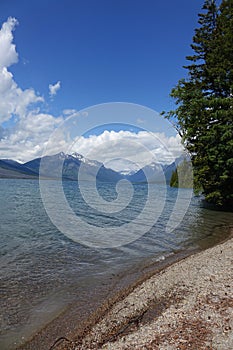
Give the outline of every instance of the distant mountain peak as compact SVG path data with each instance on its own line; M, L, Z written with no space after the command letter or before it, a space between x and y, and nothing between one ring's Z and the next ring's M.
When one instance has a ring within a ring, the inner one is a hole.
M60 155L58 156L64 157L67 155L63 152L61 152L57 154Z
M0 177L17 177L17 178L29 176L37 177L41 175L47 178L55 178L60 175L57 172L62 165L62 175L64 179L77 180L77 176L79 171L80 166L82 166L82 174L83 180L91 180L95 179L102 181L118 181L123 178L125 178L132 182L164 182L164 180L169 183L172 173L176 169L176 165L181 161L181 157L177 158L176 161L170 164L164 164L153 162L138 170L138 169L133 170L127 167L127 163L122 165L126 165L122 171L116 171L111 168L111 162L107 167L102 163L95 160L89 159L74 151L72 154L66 154L62 152L52 155L48 155L41 158L37 158L23 164L19 164L18 162L8 159L0 160ZM42 158L44 160L42 170L40 167Z
M72 157L78 159L78 160L82 160L82 162L84 158L83 155L80 154L76 152L73 152L71 155Z
M136 173L138 170L134 170L127 169L119 171L120 174L124 176L130 176Z

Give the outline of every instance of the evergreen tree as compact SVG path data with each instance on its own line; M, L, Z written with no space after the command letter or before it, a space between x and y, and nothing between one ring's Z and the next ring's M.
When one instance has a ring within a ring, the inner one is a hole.
M172 175L170 181L170 185L171 187L184 188L192 188L193 186L193 180L192 167L191 162L185 159L177 166L177 167L172 173Z
M188 77L179 81L177 85L171 92L171 96L176 99L177 109L166 113L165 116L173 122L182 138L184 144L191 154L194 170L195 182L201 185L204 194L207 201L220 206L227 205L232 206L233 202L233 90L233 0L223 0L218 9L214 0L206 0L203 7L204 13L199 14L199 28L195 30L192 47L194 54L185 58L191 63L185 67L188 71Z

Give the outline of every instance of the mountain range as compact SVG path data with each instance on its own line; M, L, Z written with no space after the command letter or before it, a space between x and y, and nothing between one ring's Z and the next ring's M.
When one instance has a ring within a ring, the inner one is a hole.
M174 162L169 165L165 165L158 163L152 163L146 166L134 173L124 174L105 167L102 163L94 160L90 160L77 153L70 155L62 152L55 155L49 156L45 156L41 158L37 158L23 164L10 159L0 159L0 178L17 178L32 179L41 176L44 178L56 179L60 177L62 168L62 176L64 180L70 180L77 181L80 165L82 170L79 175L79 180L92 181L96 179L101 182L116 182L122 179L127 179L132 182L140 183L147 182L164 182L164 177L169 184L172 173L176 168L176 163Z

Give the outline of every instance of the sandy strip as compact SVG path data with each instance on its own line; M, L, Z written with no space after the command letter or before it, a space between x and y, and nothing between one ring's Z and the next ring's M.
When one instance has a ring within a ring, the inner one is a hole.
M184 259L168 267L164 270L153 276L134 289L130 294L116 304L105 314L104 318L95 325L84 338L71 343L63 339L61 344L55 344L54 349L84 350L93 349L105 349L109 350L128 349L148 349L171 350L175 349L212 350L233 350L233 237L225 242Z

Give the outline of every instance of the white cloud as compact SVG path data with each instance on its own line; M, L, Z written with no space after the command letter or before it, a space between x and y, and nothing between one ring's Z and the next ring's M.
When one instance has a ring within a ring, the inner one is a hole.
M13 115L17 115L21 117L25 115L27 109L31 104L43 101L42 97L36 95L34 89L29 89L23 90L19 87L17 85L13 78L12 72L9 72L7 68L14 63L18 62L18 55L15 46L12 42L13 38L13 34L12 33L17 23L16 19L10 17L3 25L0 31L0 123L9 120Z
M43 101L42 97L36 95L34 89L29 89L23 90L19 88L13 79L13 75L8 71L6 67L3 67L0 71L0 121L1 123L10 119L13 114L21 117L25 114L27 109L31 104Z
M53 85L51 84L49 84L49 93L51 97L54 97L57 93L57 92L61 87L61 82L59 81Z
M75 109L65 109L64 111L63 109L63 114L67 116L70 116L77 112Z
M55 118L52 114L43 113L39 107L38 102L43 102L43 98L35 93L34 89L21 89L14 79L13 74L7 69L19 60L15 45L13 43L13 31L17 23L16 19L10 18L3 25L0 31L0 158L11 158L24 162L42 155L45 147L47 147L47 153L54 154L63 151L71 153L76 151L91 159L95 159L118 170L134 170L139 168L154 161L158 162L169 163L179 156L183 149L180 142L179 136L168 137L163 133L150 133L146 131L141 131L137 133L129 131L120 131L118 132L105 130L101 135L93 135L88 138L78 137L72 141L66 126L58 127L63 120L72 117L87 117L89 113L85 112L79 113L77 110L69 109L63 111L63 117ZM59 80L55 85L49 85L50 95L52 98L62 86ZM1 124L8 121L9 126L8 129L4 128L5 124ZM55 138L49 138L55 130ZM139 124L145 121L142 119L138 119Z
M63 109L63 114L65 118L73 118L71 119L76 120L74 119L81 116L79 111L78 111L74 109L65 109L64 111Z
M13 39L13 35L12 33L15 28L17 21L15 18L10 17L2 26L1 30L0 31L0 70L4 67L8 67L14 63L18 62L18 55L16 51L15 45L12 43Z
M8 69L10 66L18 61L18 56L15 45L13 43L13 32L18 21L13 18L9 18L2 26L0 33L0 158L12 158L22 161L26 161L41 155L44 147L48 141L50 135L64 118L57 118L48 114L42 113L38 107L38 102L43 102L43 98L37 95L32 88L23 90L17 84L14 79L13 75ZM59 152L64 142L62 135L54 147L54 152L59 148ZM10 120L10 125L7 130L1 124ZM58 83L54 85L52 91L57 91L58 87ZM16 117L13 121L11 117Z
M168 137L163 133L151 133L146 131L142 131L135 133L128 131L120 131L118 132L105 130L101 135L93 135L87 138L82 137L77 137L72 146L72 150L80 153L90 159L94 159L104 163L106 166L110 166L116 170L128 170L134 170L144 166L153 162L170 163L180 156L183 150L179 135Z
M6 138L3 138L0 143L0 147L1 153L7 155L7 158L11 158L23 162L25 162L37 157L41 156L51 134L63 120L62 118L55 118L51 115L42 113L38 113L30 112L23 118L21 118L15 127L13 132ZM61 134L60 140L58 137L56 144L53 145L53 149L49 151L54 154L63 150L64 146L64 138Z

